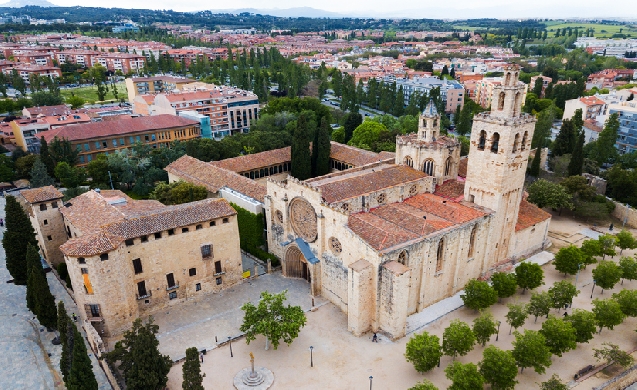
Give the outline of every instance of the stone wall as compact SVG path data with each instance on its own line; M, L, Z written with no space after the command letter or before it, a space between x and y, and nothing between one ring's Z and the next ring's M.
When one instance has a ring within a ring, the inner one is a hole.
M348 269L343 265L342 260L326 251L322 256L321 295L329 300L337 306L344 312L348 312Z
M405 334L408 304L408 297L404 292L408 289L410 277L410 273L409 268L395 261L384 263L380 270L381 276L379 289L378 316L378 324L377 328L393 340L403 337Z
M41 252L44 257L52 266L56 266L64 261L64 257L59 247L67 241L67 236L65 232L63 219L59 209L62 205L61 198L49 201L27 205L29 209L29 218L36 232L36 236ZM41 205L47 209L41 210Z
M513 259L517 259L528 256L530 254L544 248L550 222L550 218L531 227L521 230L515 232L514 245L514 249L509 257Z
M368 261L361 259L349 266L348 295L348 328L354 335L359 336L370 330L372 325L372 319L375 312L375 294L373 294L372 278L373 268Z
M633 228L637 228L637 209L618 202L614 202L616 206L611 215L616 218L620 220L623 224L624 221L626 225Z

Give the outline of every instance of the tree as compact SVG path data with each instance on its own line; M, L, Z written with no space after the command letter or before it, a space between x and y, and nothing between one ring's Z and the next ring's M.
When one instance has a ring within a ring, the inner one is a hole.
M157 200L166 205L173 205L180 204L202 200L207 198L208 194L206 187L197 185L183 181L179 181L168 184L166 183L158 183L154 191L150 194L150 198Z
M420 374L431 370L438 364L443 353L440 343L440 339L436 335L431 335L427 332L423 332L422 334L413 336L407 343L405 356L407 361L412 363L414 367Z
M544 276L542 268L538 264L526 262L522 262L515 270L516 277L517 283L519 287L523 288L523 295L527 288L532 290L544 284L543 280Z
M517 280L516 275L512 273L497 272L492 275L491 279L493 288L496 292L497 296L501 299L510 297L514 295L517 289Z
M433 383L425 379L421 382L419 382L415 385L409 388L408 390L440 390Z
M620 304L616 301L612 299L601 300L599 299L593 299L593 307L592 311L595 316L596 324L599 328L599 334L604 327L612 330L615 326L621 324L625 318L625 314L622 312Z
M574 134L574 128L572 120L568 119L564 119L558 135L557 135L552 147L552 151L554 156L561 156L567 154L571 154L574 148L573 141L575 139Z
M34 154L28 154L18 158L15 162L14 166L18 177L30 179L30 173L35 163L38 159L38 156Z
M565 320L571 323L571 324L575 330L576 342L581 343L586 343L593 338L593 336L596 331L596 321L595 314L589 311L581 309L574 309L570 316L565 317Z
M602 250L599 240L590 239L582 242L582 244L580 249L584 256L584 264L593 264L598 261L594 257L602 255Z
M552 296L546 291L538 293L532 293L530 301L527 308L529 314L535 316L535 323L539 316L548 316L548 315L553 304Z
M330 127L327 118L323 117L319 126L316 132L316 135L312 147L313 147L312 158L312 167L313 177L322 176L330 172L330 154L331 150L330 135Z
M618 133L620 125L618 115L617 113L613 113L608 118L603 129L600 133L597 140L595 148L595 154L591 157L601 166L617 156L618 152L615 146L618 137Z
M483 311L480 316L473 320L473 328L472 330L475 336L477 343L481 344L484 347L489 340L492 335L497 333L496 323L495 323L493 315L490 312Z
M443 331L443 338L442 349L445 355L451 356L454 360L458 355L463 356L472 350L476 341L475 336L468 324L457 319L452 321L448 327Z
M553 374L551 378L548 380L540 384L540 390L568 390L571 388L570 387L562 382L560 378L557 374Z
M510 326L510 335L512 328L516 329L524 324L528 315L528 311L527 306L523 304L513 303L509 303L507 306L509 310L506 316L506 321Z
M537 79L535 81L532 92L537 96L540 97L542 96L543 88L543 83L544 81L542 77L537 77Z
M465 286L463 295L461 295L464 305L473 310L479 310L487 308L496 303L498 298L495 290L485 281L480 281L476 279L471 279Z
M196 347L193 347L186 349L186 358L182 367L183 378L182 385L182 390L205 390L202 384L204 376L206 375L201 373L201 369L199 357L199 353Z
M266 344L265 349L268 350L268 342L271 341L274 348L276 350L282 338L289 346L296 337L297 338L301 328L306 324L306 318L304 313L300 306L284 306L283 302L286 301L287 289L278 294L271 294L266 291L262 292L258 306L254 306L251 302L244 304L241 309L245 312L243 322L240 328L241 332L245 333L246 341L248 344L260 334L266 337Z
M529 196L528 201L535 204L541 208L549 207L555 209L572 208L571 196L564 187L559 184L553 183L543 179L539 179L529 186L528 189Z
M633 249L637 248L637 241L629 231L624 228L622 231L616 234L616 240L617 244L620 248L620 255L622 254L624 249Z
M624 289L618 293L613 294L612 298L619 303L621 311L625 315L629 317L637 317L637 290L630 290Z
M517 369L516 362L511 351L505 351L491 345L484 349L482 362L478 363L479 370L486 382L490 384L493 390L504 390L513 389L518 382L515 379L517 375Z
M574 297L578 295L580 291L576 289L575 285L568 281L564 280L565 281L556 282L548 291L551 297L553 303L552 307L559 310L564 307L571 305Z
M77 109L81 107L85 104L85 100L79 96L73 95L70 97L66 98L66 103L71 105L72 110L73 109Z
M529 169L529 175L538 178L540 173L541 157L541 150L538 148L536 151Z
M47 168L39 157L34 164L31 170L30 175L31 178L30 183L31 188L37 188L52 185L54 184L54 180L49 176L47 172Z
M573 245L569 245L569 246L561 248L555 256L553 263L557 271L564 273L564 275L568 274L573 275L577 273L579 269L580 264L584 263L583 259L583 255L580 249Z
M58 94L51 93L49 92L42 91L38 92L31 93L32 102L34 106L51 106L60 105L64 103L64 99Z
M637 280L637 260L631 257L622 257L619 262L619 266L622 272L622 285L623 283L623 279L633 280Z
M70 166L75 166L77 162L79 153L79 149L73 146L69 140L65 139L60 139L56 137L48 144L48 151L52 161L53 170L59 162L66 162ZM44 163L47 164L47 160L43 160ZM50 175L53 172L49 172Z
M74 323L71 323L74 333L74 341L72 351L72 361L66 384L68 390L98 390L98 384L93 372L92 362L88 356L86 346L80 333L77 329Z
M127 388L133 390L144 390L148 389L159 390L165 388L172 362L169 356L161 354L158 349L159 342L156 337L159 327L153 323L153 319L150 316L146 324L139 318L134 321L132 328L124 333L123 340L117 342L113 351L103 355L110 364L120 361L119 369L123 372Z
M87 164L86 170L88 175L92 180L93 186L99 186L101 185L106 186L110 183L109 172L108 156L100 153L97 157Z
M35 236L35 232L28 217L16 199L12 196L6 196L5 213L6 230L3 235L2 242L6 255L6 266L11 275L14 279L14 283L18 285L24 285L27 281L27 267L26 260L27 246L30 244L37 247L37 242Z
M537 374L543 374L546 368L552 364L551 359L551 353L549 348L546 344L546 339L539 331L525 330L523 334L516 331L513 343L514 348L512 352L514 358L518 366L522 370L527 367L533 367Z
M83 168L75 167L72 166L66 162L63 161L58 163L55 168L55 175L58 179L63 187L70 188L74 188L79 186L85 181L86 177L85 172Z
M296 129L294 130L291 155L291 162L292 168L291 175L300 180L305 180L311 178L311 161L309 137L309 131L306 114L302 114L298 117Z
M68 375L71 367L73 346L74 338L74 334L68 335L72 323L65 309L63 301L59 301L58 304L58 321L57 328L59 332L62 350L60 360L60 370L63 376L64 382L66 383L68 379Z
M546 344L551 352L553 354L561 357L563 353L576 348L576 331L572 324L559 318L550 315L549 317L542 325L540 332L546 339Z
M352 139L353 133L356 128L362 124L363 118L361 114L352 112L348 114L345 120L344 124L345 136L344 143L346 144Z
M354 130L353 135L348 144L366 150L373 150L373 146L377 143L382 134L388 133L386 126L373 120L366 120Z
M604 289L612 289L620 280L622 276L622 272L621 268L617 264L612 261L600 261L596 268L592 272L594 281L598 285L603 289L602 294Z
M29 244L27 251L27 302L30 306L31 311L36 315L40 324L48 328L57 328L57 308L53 295L51 294L45 273L40 262L40 257L35 246Z
M40 139L40 160L46 167L48 175L51 177L54 175L54 171L55 165L51 155L50 154L48 144L43 135Z
M599 235L598 240L600 245L602 258L604 260L606 255L615 256L616 254L615 248L617 244L617 239L614 235L610 234Z
M26 297L26 301L27 307L32 313L37 314L37 301L35 281L35 276L30 276L34 272L44 272L41 265L39 252L35 246L30 244L27 246L26 261L27 272Z
M628 353L624 351L619 349L617 345L611 343L603 342L604 348L598 349L594 349L594 357L599 360L606 360L607 364L612 365L616 364L624 368L626 368L632 365L634 360L632 356Z
M469 390L482 389L485 381L483 377L478 370L478 367L472 363L463 364L459 362L455 361L445 368L445 374L447 378L453 382L448 388L448 390Z
M473 115L472 104L465 104L460 112L458 122L456 129L457 134L461 135L465 135L470 133L472 124Z
M568 176L578 176L582 174L583 167L584 161L584 155L583 150L585 142L585 134L583 130L578 130L570 161L568 167Z

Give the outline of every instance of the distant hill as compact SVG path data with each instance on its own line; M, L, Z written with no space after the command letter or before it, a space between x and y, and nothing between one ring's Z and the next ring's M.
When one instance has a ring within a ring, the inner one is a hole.
M0 7L17 8L28 6L51 7L58 7L58 6L46 0L10 0L9 2L0 4Z
M243 9L226 9L208 10L213 13L229 13L234 14L247 13L273 16L278 17L289 17L326 18L342 18L346 15L338 13L327 11L310 7L295 7L293 8L281 9L277 8L265 9L245 8Z

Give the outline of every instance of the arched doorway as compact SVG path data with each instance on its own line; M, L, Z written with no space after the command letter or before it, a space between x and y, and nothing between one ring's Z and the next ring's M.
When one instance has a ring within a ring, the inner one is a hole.
M300 278L304 279L311 283L311 273L309 269L307 261L299 248L295 246L290 246L287 251L285 257L285 276L289 277Z

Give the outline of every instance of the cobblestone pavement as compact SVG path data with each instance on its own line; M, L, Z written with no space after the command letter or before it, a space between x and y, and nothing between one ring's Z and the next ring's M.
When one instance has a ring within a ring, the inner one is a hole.
M0 294L2 298L0 302L0 389L6 390L13 389L65 389L59 369L59 361L61 353L61 346L54 346L51 342L58 332L49 332L41 326L35 317L26 307L26 287L5 282L12 279L5 265L6 260L4 250L0 245ZM71 298L53 274L49 273L47 277L51 290L57 300L63 299L69 313L77 312L77 308ZM112 389L108 382L95 357L90 355L100 390ZM5 218L4 211L5 199L0 196L0 218ZM0 238L2 238L5 228L0 229Z

